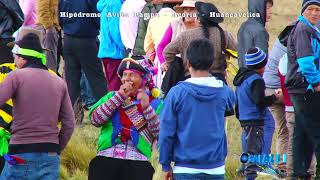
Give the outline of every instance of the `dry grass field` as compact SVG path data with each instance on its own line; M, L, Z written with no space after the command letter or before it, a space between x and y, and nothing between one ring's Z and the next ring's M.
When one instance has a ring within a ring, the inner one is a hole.
M85 125L77 128L71 140L66 149L63 153L61 159L61 179L70 180L83 180L87 179L87 171L90 160L95 156L96 150L95 146L99 131L99 129L90 125L87 118L86 119ZM270 35L269 51L271 51L273 43L280 31L300 13L301 1L293 0L274 0L274 6L272 9L273 16L271 22L266 25ZM227 169L226 178L227 180L236 179L242 179L236 176L236 170L239 165L239 156L241 153L240 138L241 130L236 118L230 117L228 120L226 129L228 141L228 154L226 162L226 171ZM218 7L221 12L228 13L247 12L247 0L210 0ZM232 33L235 38L238 30L242 22L243 22L247 19L243 17L239 17L235 18L226 18L222 26L226 30ZM156 158L157 154L155 152L152 162L156 169L158 170L154 176L154 180L161 180L161 171ZM229 76L230 85L231 84L233 77ZM276 139L276 133L273 138ZM273 153L274 151L274 144L273 146Z

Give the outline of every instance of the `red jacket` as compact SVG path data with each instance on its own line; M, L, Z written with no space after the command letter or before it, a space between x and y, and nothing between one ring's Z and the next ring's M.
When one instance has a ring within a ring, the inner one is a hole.
M291 99L288 93L287 89L284 84L285 80L285 76L281 75L280 71L279 74L280 80L282 92L284 97L284 104L287 106L293 106L293 102L292 104Z

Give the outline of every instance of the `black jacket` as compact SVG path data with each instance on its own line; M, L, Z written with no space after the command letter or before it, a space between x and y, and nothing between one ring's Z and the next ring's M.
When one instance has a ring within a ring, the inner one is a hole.
M19 29L22 25L24 20L24 15L21 9L17 0L0 0L0 39L12 39L12 37L13 33Z
M59 0L58 8L59 14L59 22L62 28L64 33L71 36L78 37L91 38L95 38L98 36L100 27L100 17L76 17L69 18L71 13L72 14L76 13L77 15L81 12L82 13L94 13L98 14L100 13L97 9L97 4L99 0Z
M318 77L315 75L303 72L304 70L309 69L314 65L318 72L318 65L319 59L316 59L312 45L312 39L315 39L317 43L317 48L320 43L320 39L317 38L315 30L314 30L303 22L299 21L293 29L292 29L287 42L287 47L288 63L287 72L285 80L285 84L288 90L289 94L303 94L307 92L307 88L309 84L307 77ZM308 57L313 57L312 61L309 60ZM310 84L314 85L313 83Z
M181 58L176 56L175 59L169 67L169 68L164 77L163 80L161 88L162 92L163 90L164 97L166 96L170 89L174 86L180 81L184 81L186 78L184 75L184 68L183 63Z

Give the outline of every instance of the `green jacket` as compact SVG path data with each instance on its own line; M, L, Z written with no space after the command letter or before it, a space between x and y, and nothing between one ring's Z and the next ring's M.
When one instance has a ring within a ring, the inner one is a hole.
M121 131L122 128L118 125L122 123L121 122L122 115L123 113L121 108L118 109L114 111L112 116L106 123L101 126L101 129L100 134L98 140L98 151L101 151L111 147L117 144L118 144L122 143L118 136L114 135L117 134ZM141 136L134 126L131 127L132 138L131 140L136 148L149 159L150 159L152 150L152 144L151 144ZM101 105L103 104L112 98L115 94L115 92L110 92L103 97L95 104L90 108L89 115L90 119L91 119L93 111ZM157 115L159 115L162 108L163 104L162 100L155 98L150 103L151 106L154 110Z
M144 41L146 34L147 29L149 21L151 17L151 14L155 14L159 12L162 7L162 4L155 5L151 3L147 3L142 10L140 14L138 28L137 37L136 35L135 43L133 51L133 55L145 55L146 53L144 50Z

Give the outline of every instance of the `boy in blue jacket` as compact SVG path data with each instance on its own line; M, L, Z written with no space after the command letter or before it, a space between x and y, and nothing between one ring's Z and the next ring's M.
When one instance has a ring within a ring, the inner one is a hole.
M236 116L239 120L242 128L245 135L244 145L245 149L243 151L252 155L257 154L262 154L264 143L264 121L269 119L270 113L267 106L271 106L279 97L280 91L270 96L265 96L265 83L262 77L265 67L267 63L267 56L261 48L255 47L257 48L250 48L245 56L246 64L247 68L240 68L233 82L236 87ZM247 179L254 179L257 175L257 171L261 171L259 167L253 164L246 164L244 173Z
M224 179L225 167L225 160L227 153L227 141L225 131L225 115L233 114L234 92L221 81L210 75L209 70L213 62L214 56L214 51L213 46L207 39L198 39L191 42L187 50L187 57L189 61L189 70L192 77L184 81L180 82L170 90L164 102L164 106L160 116L159 154L159 160L162 165L165 180L171 178L177 180L185 178L196 179L211 178ZM172 171L171 162L176 162Z

